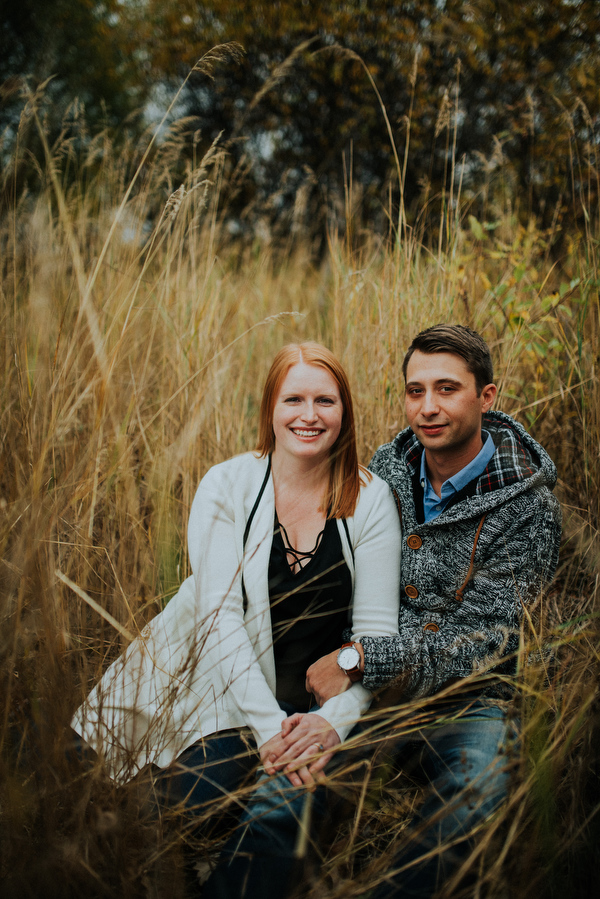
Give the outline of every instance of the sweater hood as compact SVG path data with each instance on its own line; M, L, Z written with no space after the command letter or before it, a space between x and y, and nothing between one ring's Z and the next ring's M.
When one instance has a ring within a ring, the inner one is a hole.
M557 479L556 467L543 447L533 439L523 426L505 413L494 411L483 415L482 428L490 433L496 449L487 467L461 498L427 525L432 527L486 513L510 499L528 490L546 488L552 491ZM381 446L376 452L369 467L390 484L397 494L402 506L405 524L411 526L416 523L412 486L414 477L418 474L423 447L409 427L398 434L391 443Z

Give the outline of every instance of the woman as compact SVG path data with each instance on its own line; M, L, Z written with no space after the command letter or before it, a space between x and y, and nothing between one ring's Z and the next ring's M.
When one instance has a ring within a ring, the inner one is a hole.
M157 780L175 797L195 806L208 804L234 789L257 763L256 748L268 774L275 771L282 757L292 784L311 783L335 744L343 740L370 702L370 693L348 676L348 689L308 714L309 698L304 689L305 671L314 660L340 646L344 629L349 626L354 635L385 635L397 633L400 545L398 516L387 485L358 465L351 394L347 378L337 359L321 345L308 343L286 346L276 355L268 375L261 403L257 452L240 455L210 469L199 485L189 518L188 545L192 574L165 608L107 672L74 717L73 728L100 754L114 777L124 782L149 763L161 770Z

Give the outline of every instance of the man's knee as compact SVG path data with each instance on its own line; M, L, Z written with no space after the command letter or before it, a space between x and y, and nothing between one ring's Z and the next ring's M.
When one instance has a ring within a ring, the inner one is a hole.
M507 798L510 786L513 755L510 748L512 728L502 710L491 707L458 723L454 734L442 734L441 739L432 741L431 754L430 791L422 810L422 815L427 818L437 818L444 823L439 827L442 831L465 835L474 827L495 811Z
M293 787L284 775L261 778L248 801L237 828L226 848L225 854L238 854L267 856L296 855L300 846L310 841L310 835L324 813L325 799L323 788L318 788L314 794L305 789Z

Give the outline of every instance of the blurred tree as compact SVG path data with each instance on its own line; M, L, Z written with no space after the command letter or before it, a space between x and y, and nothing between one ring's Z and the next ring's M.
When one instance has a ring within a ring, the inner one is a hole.
M457 59L461 62L460 90L461 126L458 132L457 153L476 165L481 153L490 159L496 144L515 172L517 189L527 200L524 211L539 214L548 224L557 204L589 199L588 161L596 162L600 125L600 4L586 0L522 0L518 5L509 0L446 0L440 28L440 45L436 79ZM599 196L595 184L593 194Z
M76 97L85 105L86 120L92 127L99 123L117 126L132 112L140 109L145 97L145 86L137 56L135 20L136 7L130 3L126 5L115 0L2 0L0 33L0 126L15 126L22 104L22 88L26 80L33 89L46 79L53 77L47 89L49 115L57 128L65 111Z
M119 124L153 92L155 109L164 105L164 88L177 89L199 58L216 45L237 40L247 51L241 62L226 52L210 78L198 70L188 80L176 112L194 117L189 127L189 155L203 153L220 134L229 147L231 169L246 176L223 179L229 194L223 198L243 229L246 218L254 229L258 215L279 223L282 232L324 233L327 215L343 219L346 206L354 200L372 227L396 227L405 209L409 221L423 208L422 228L437 228L441 210L450 208L458 190L483 207L473 212L488 216L485 207L506 189L524 217L535 213L545 227L564 214L583 215L598 202L598 185L593 179L600 136L600 3L593 0L374 0L56 0L4 0L0 38L0 81L5 81L2 121L13 125L20 107L9 102L22 75L30 75L34 84L54 73L48 90L57 123L73 97L82 98L89 121Z
M347 173L368 217L385 218L381 197L392 196L397 210L401 197L407 209L423 206L423 197L447 196L452 178L461 180L462 190L474 194L499 171L509 172L524 215L537 214L547 225L559 208L597 198L597 186L588 180L587 158L597 150L600 127L600 3L576 0L472 0L266 0L148 0L142 41L148 48L148 66L154 80L179 82L210 45L237 40L247 49L243 65L219 67L212 82L201 76L190 78L184 99L185 113L196 116L205 147L221 132L228 140L234 161L245 155L253 161L253 200L270 203L269 212L285 211L285 225L300 223L302 212L312 228L325 203L344 203L343 154ZM358 58L364 62L378 89L390 124L389 129L370 79ZM390 138L390 130L397 148L397 159Z
M200 75L189 80L184 101L185 112L197 116L204 148L222 133L227 140L235 163L244 156L252 162L253 180L237 198L239 206L253 200L272 217L279 217L284 230L306 226L312 229L336 203L343 209L345 193L343 159L368 216L381 215L381 186L398 178L384 116L360 59L365 60L381 91L387 108L405 113L410 105L414 49L422 22L435 7L434 0L405 5L404 16L394 18L386 13L388 5L378 0L374 3L306 0L284 2L200 0L149 0L146 21L148 43L152 32L163 34L163 40L152 45L150 61L156 80L171 78L176 85L207 47L224 41L240 41L247 53L241 65L218 67L211 82Z

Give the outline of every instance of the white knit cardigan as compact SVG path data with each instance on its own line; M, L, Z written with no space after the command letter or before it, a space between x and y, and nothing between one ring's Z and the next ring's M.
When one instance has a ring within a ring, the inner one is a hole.
M126 781L148 762L166 768L192 743L217 731L249 726L259 746L279 732L285 715L275 699L275 671L269 603L268 574L275 511L273 479L267 476L267 461L249 452L211 468L199 485L189 519L188 544L192 575L182 584L178 593L109 669L74 716L72 727L103 757L113 777ZM361 490L354 517L338 522L344 557L352 574L353 596L351 628L354 638L397 634L400 570L400 529L397 511L388 486L375 475ZM347 691L327 701L319 712L336 730L342 740L369 705L372 695L358 682ZM262 485L264 490L255 511L244 546L244 532Z

